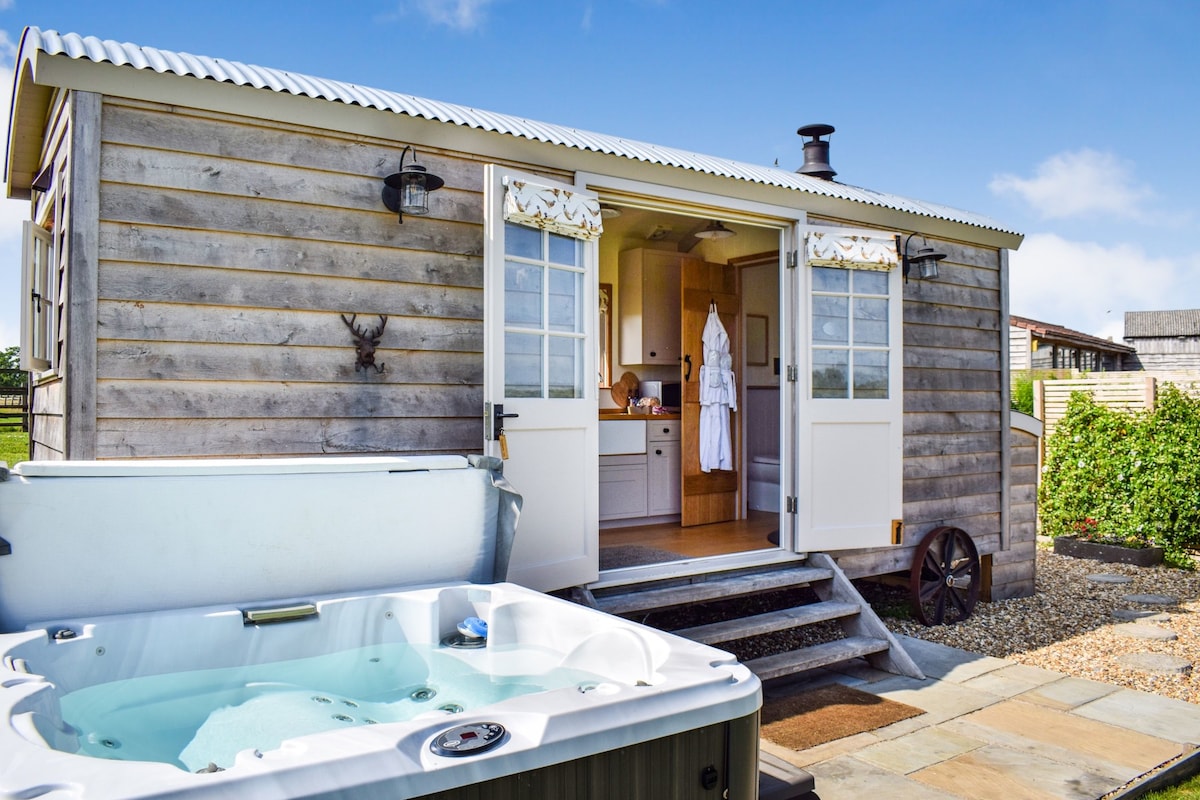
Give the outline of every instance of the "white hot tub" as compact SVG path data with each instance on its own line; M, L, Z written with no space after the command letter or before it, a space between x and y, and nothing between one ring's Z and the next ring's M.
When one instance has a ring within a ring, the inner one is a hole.
M279 459L248 461L41 463L20 464L0 487L0 563L0 797L76 798L231 797L263 798L470 797L484 786L530 797L576 798L753 796L757 782L758 679L728 654L502 581L520 505L491 459L433 458Z

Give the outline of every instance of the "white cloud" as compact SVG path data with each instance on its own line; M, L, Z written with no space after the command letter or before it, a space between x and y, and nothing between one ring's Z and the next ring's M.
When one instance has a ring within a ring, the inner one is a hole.
M997 175L988 186L996 194L1016 194L1045 219L1058 219L1102 215L1128 219L1143 219L1142 204L1154 196L1148 187L1137 184L1132 173L1132 165L1113 154L1085 148L1078 151L1058 154L1039 164L1033 177L1028 179L1009 174Z
M413 0L406 4L408 8L422 14L435 24L442 25L461 31L471 31L481 26L484 20L486 7L494 0Z
M1188 273L1200 259L1200 253L1176 259L1152 256L1136 245L1124 244L1108 247L1092 242L1069 241L1055 234L1043 233L1028 236L1019 249L1010 255L1010 309L1013 314L1103 337L1112 336L1117 343L1122 340L1124 312L1128 310L1161 310L1200 307L1200 286Z

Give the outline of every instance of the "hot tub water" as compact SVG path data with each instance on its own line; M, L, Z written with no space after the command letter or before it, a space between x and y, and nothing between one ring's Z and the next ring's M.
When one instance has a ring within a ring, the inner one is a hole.
M491 653L529 671L513 674L492 674L473 664L470 654L451 654L440 646L384 643L320 656L272 663L146 676L96 685L65 694L60 701L63 721L77 732L79 754L119 760L164 762L191 771L231 766L239 750L269 751L291 738L360 725L408 721L426 715L451 715L523 695L567 688L586 691L603 682L601 676L580 670L560 667L537 671L537 648L508 647L507 652Z

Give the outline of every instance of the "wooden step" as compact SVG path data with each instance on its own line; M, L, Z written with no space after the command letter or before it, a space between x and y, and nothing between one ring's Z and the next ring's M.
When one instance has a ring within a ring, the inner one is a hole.
M847 617L860 613L861 607L855 603L832 601L824 601L760 614L748 617L729 620L672 631L677 635L707 644L716 644Z
M831 579L831 570L804 566L759 573L745 574L713 579L681 586L673 586L600 596L596 597L596 604L600 610L617 615L635 612L669 608L794 587Z
M846 661L851 659L887 651L890 643L884 639L860 636L853 636L792 651L751 660L744 663L762 680L768 680Z

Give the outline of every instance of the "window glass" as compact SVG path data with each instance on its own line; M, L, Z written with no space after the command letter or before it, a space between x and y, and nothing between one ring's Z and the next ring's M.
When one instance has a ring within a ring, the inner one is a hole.
M583 244L581 240L566 236L551 233L548 234L549 242L549 253L548 260L553 263L571 266L577 266L581 265Z
M510 326L540 328L542 324L542 290L543 276L541 267L509 261L505 263L505 323Z
M505 255L522 258L533 259L540 259L542 250L542 232L537 229L511 223L505 223Z
M890 305L896 299L889 297L889 273L884 271L818 267L812 268L811 327L812 398L869 399L885 399L891 396L889 364L890 349L896 344L890 341Z
M506 395L510 397L580 398L585 396L583 343L588 319L583 267L584 244L576 239L509 222L505 227L505 374Z
M886 299L876 298L857 298L853 300L854 308L854 345L879 345L886 346L888 342L888 303Z
M816 267L812 269L814 291L845 292L849 290L849 270L825 267Z
M849 394L848 370L849 366L849 352L845 350L829 350L819 349L812 352L812 390L814 398L847 398Z
M579 398L583 396L582 364L582 338L552 337L549 340L550 351L549 366L549 396L553 398Z
M542 358L542 336L516 333L505 334L505 394L509 397L542 397L542 375L543 371Z
M582 289L583 273L551 268L549 272L550 285L549 290L549 328L554 331L582 332Z
M888 360L889 354L885 351L870 351L860 350L854 352L854 397L861 399L887 399L889 395L888 388Z

